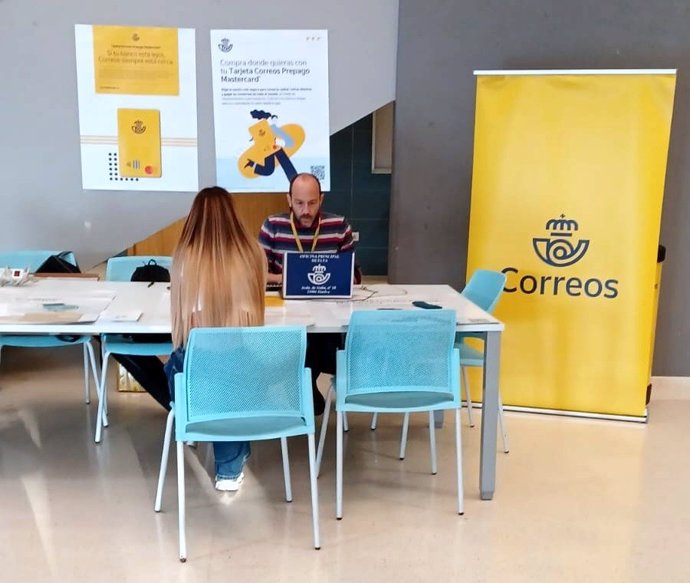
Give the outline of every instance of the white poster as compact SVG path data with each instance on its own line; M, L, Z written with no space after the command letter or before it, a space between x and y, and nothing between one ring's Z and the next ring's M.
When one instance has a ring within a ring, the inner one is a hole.
M319 177L324 191L330 190L328 63L328 39L326 30L212 30L211 38L217 178L218 184L232 192L286 192L291 177L297 173L310 172Z
M75 25L75 32L81 154L83 188L99 190L171 191L198 191L195 30L191 29L140 27Z

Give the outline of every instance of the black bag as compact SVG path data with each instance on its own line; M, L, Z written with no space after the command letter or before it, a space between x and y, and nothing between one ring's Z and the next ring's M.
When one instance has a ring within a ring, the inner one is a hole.
M35 273L81 273L79 266L70 262L65 258L72 253L66 251L58 254L49 256L36 270Z
M147 282L151 283L162 282L170 282L170 273L168 269L158 264L154 259L150 259L147 263L135 269L131 277L131 282Z
M170 273L168 269L158 264L154 259L150 259L147 263L135 269L131 277L131 282L147 282L151 283L166 282L170 282ZM143 343L156 343L171 342L171 335L167 334L135 334L131 336L132 341Z

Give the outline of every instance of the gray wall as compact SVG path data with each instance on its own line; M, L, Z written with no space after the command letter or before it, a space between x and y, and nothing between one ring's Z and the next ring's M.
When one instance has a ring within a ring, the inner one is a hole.
M207 0L119 0L113 3L77 0L0 0L0 248L53 248L74 250L83 265L91 265L125 248L187 213L192 194L107 191L83 191L81 187L74 35L74 24L108 24L186 27L196 28L197 54L198 127L201 186L215 184L215 177L209 35L210 28L324 28L329 30L331 133L336 132L394 99L398 0L352 0L344 3L337 0L237 0L231 1Z
M354 231L359 232L359 241L356 245L357 260L365 275L386 275L388 271L388 232L390 208L390 190L391 178L390 174L375 174L371 172L372 162L372 115L368 115L331 136L331 191L326 195L325 204L326 210L344 215L349 221Z
M686 228L690 215L688 150L690 143L690 5L686 0L649 2L645 0L581 0L577 3L543 0L426 0L400 0L395 137L390 229L389 274L397 282L449 282L458 287L463 286L466 262L475 96L475 83L472 73L475 69L679 68L668 167L661 240L669 249L664 267L654 371L658 375L690 375L690 358L686 357L690 340L690 229Z

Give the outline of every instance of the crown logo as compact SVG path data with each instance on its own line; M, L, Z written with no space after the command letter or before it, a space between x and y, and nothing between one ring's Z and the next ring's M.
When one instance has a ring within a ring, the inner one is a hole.
M326 266L322 264L317 264L312 268L312 272L307 275L309 281L314 285L320 286L325 284L329 281L330 277L330 273L326 273Z
M145 132L146 130L146 125L140 120L136 120L131 127L132 131L137 134L141 134Z
M218 43L218 47L222 52L226 53L231 51L233 47L233 46L232 42L231 44L228 38L223 38L219 44Z
M533 247L538 257L547 264L554 267L565 267L575 264L583 258L589 247L589 240L581 239L576 242L571 238L579 229L579 223L575 220L566 218L566 214L561 214L559 218L553 218L547 221L545 227L549 233L550 237L533 237Z
M546 222L546 230L551 231L552 236L563 236L570 237L573 231L579 231L579 226L576 220L567 219L564 214L561 214L559 219L553 218Z

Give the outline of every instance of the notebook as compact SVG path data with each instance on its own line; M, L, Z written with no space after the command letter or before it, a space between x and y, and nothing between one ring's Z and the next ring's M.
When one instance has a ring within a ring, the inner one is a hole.
M354 252L336 253L316 253L286 252L283 261L283 277L282 296L287 299L313 299L317 298L326 299L351 298L353 291L354 265Z

